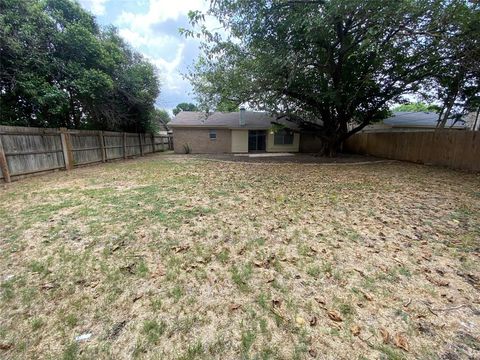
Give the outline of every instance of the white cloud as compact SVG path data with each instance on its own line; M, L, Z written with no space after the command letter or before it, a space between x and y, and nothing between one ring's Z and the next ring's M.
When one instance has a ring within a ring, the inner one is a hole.
M161 81L161 93L158 104L167 108L172 108L180 101L191 101L190 93L191 89L189 82L183 78L180 72L185 70L186 65L190 65L193 56L191 47L197 47L199 44L198 40L186 39L177 33L178 26L183 26L187 23L187 15L190 10L199 10L205 12L209 6L209 2L202 0L149 0L148 5L136 11L122 11L115 21L115 25L119 28L119 34L135 48L142 53L158 68ZM218 28L218 24L209 19L207 24Z
M151 25L171 19L177 20L179 16L186 16L190 10L200 10L204 11L208 9L208 3L203 0L185 0L181 1L151 0L149 2L147 13L139 14L124 11L117 20L117 21L120 26L124 24L137 30L138 31L148 31Z
M90 11L95 15L103 15L105 12L106 6L105 6L108 1L111 1L109 0L79 0L80 4L85 8Z

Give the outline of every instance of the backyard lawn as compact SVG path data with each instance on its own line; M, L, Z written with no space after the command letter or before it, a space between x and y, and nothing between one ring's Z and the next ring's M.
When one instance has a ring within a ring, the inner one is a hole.
M0 359L32 358L189 359L467 359L480 358L480 175L399 162L352 165L284 164L252 164L209 161L193 156L155 155L139 159L84 168L25 179L0 188Z

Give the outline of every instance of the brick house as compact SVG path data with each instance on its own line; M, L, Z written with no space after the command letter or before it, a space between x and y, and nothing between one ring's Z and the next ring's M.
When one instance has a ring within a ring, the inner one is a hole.
M241 108L239 112L216 112L208 114L201 112L193 112L183 111L177 114L169 124L173 132L174 152L179 153L238 153L261 152L298 152L300 145L300 134L297 125L285 120L278 120L273 116L263 112L252 112ZM273 123L284 125L284 128L274 127Z

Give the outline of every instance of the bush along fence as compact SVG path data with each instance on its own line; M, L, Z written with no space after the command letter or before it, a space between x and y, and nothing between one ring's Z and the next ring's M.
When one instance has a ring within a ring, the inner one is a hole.
M173 149L172 136L141 133L130 133L83 130L72 130L64 128L54 129L0 126L0 178L7 182L21 176L59 169L70 170L77 166L128 158Z
M345 151L350 152L418 163L444 166L456 169L461 169L471 171L480 171L480 131L446 130L438 130L434 131L398 132L365 132L354 135L345 142L344 147Z

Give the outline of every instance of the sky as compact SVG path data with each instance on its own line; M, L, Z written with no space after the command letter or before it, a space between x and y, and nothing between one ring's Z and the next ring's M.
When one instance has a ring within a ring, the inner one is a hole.
M178 28L189 28L187 13L191 10L206 10L208 5L206 1L200 0L79 0L80 4L94 15L100 24L105 25L113 24L119 29L119 33L133 48L141 53L153 63L158 69L161 85L161 93L156 103L156 107L172 110L179 102L195 102L190 84L183 76L199 54L199 42L195 39L187 39L178 33Z

